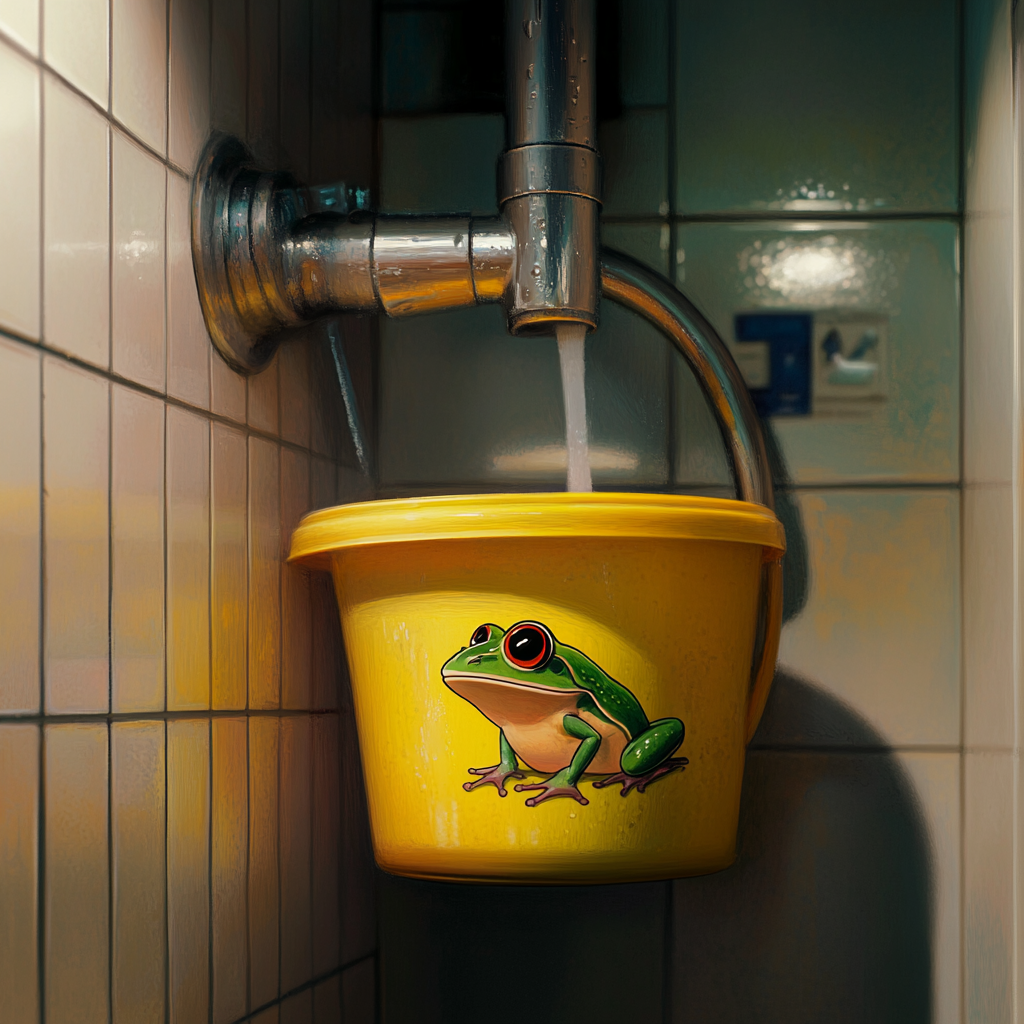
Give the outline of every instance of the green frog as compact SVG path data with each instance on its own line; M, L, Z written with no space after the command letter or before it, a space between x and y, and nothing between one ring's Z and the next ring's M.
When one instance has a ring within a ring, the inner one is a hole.
M579 650L557 641L549 627L537 621L520 621L505 630L491 622L480 625L472 634L470 642L441 667L442 680L451 690L475 706L499 729L499 764L467 770L480 778L463 784L466 790L493 783L501 797L508 795L504 784L508 778L525 779L519 760L534 771L551 775L544 783L515 785L515 791L541 791L524 802L530 808L555 797L569 797L584 805L589 803L577 786L584 773L607 776L593 783L596 788L620 784L622 797L635 787L641 794L651 782L687 765L689 759L672 757L684 740L684 723L675 717L649 721L635 695Z

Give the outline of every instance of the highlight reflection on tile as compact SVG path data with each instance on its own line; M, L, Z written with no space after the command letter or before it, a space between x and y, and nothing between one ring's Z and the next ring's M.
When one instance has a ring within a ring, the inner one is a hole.
M257 437L249 438L249 707L260 709L280 707L280 648L281 616L280 595L281 549L280 533L281 527L279 485L280 475L280 453L276 445Z
M38 835L40 760L40 731L38 726L6 724L0 726L0 832L0 989L3 994L3 1008L8 1020L33 1024L39 1019L37 935Z
M159 400L114 384L112 391L112 474L111 499L112 589L111 603L112 711L135 712L164 708L164 406Z
M40 709L39 663L40 599L40 392L41 360L38 352L0 339L0 436L19 439L19 444L7 444L0 448L0 616L5 626L0 632L0 710L9 713L34 713Z
M288 992L310 977L312 968L310 883L311 831L311 725L309 716L287 716L281 718L280 858L281 870L281 989Z
M44 323L46 344L107 369L110 361L109 161L110 131L105 119L87 102L48 74L44 79L45 110L44 235Z
M167 722L167 876L169 1001L171 1024L190 1024L208 1019L209 998L210 874L210 722L202 718Z
M279 900L278 845L279 809L278 790L279 722L275 716L249 717L249 803L248 902L250 1006L264 1005L279 995Z
M309 507L310 477L309 455L288 449L281 449L281 504L282 519L281 610L282 628L281 637L282 685L281 707L304 710L311 706L311 665L312 659L310 573L304 567L285 563L292 533Z
M44 732L45 792L45 1019L51 1022L106 1021L108 1013L109 950L108 809L108 739L106 723L46 725Z
M164 1021L165 975L167 957L165 907L165 728L163 722L120 722L111 725L111 798L113 947L112 996L112 1021L116 1024L160 1024Z
M167 706L169 710L200 710L210 707L209 523L210 505L209 486L210 425L205 419L172 406L167 407Z
M212 722L212 928L213 1024L228 1024L245 1014L247 1008L246 915L247 889L246 865L248 841L247 832L247 726L244 718L215 718Z
M248 603L247 588L247 443L243 433L215 422L212 426L212 581L211 632L212 654L212 707L219 710L233 710L246 708L247 630Z
M109 526L108 503L108 447L109 383L54 358L44 357L44 457L46 577L45 704L48 713L105 712L109 708L108 557Z

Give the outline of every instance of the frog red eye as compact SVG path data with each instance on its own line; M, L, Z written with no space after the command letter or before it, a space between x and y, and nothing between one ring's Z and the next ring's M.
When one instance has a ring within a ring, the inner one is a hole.
M474 646L485 642L491 639L493 632L492 627L488 624L481 624L473 633L470 642L470 646Z
M512 627L504 638L503 651L506 658L514 667L524 670L534 670L542 668L549 662L554 650L554 639L547 628L537 623L525 622Z

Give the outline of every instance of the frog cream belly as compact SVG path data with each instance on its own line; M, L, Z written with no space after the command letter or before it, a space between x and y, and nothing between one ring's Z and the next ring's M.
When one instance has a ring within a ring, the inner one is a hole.
M634 787L641 793L654 780L686 765L688 759L671 757L685 738L683 722L673 717L650 722L635 696L578 649L559 643L545 624L524 620L505 630L489 622L476 628L468 646L449 659L441 669L445 685L471 703L499 728L499 764L468 771L480 777L463 785L466 790L493 783L502 797L506 796L505 779L525 777L518 761L535 771L553 774L544 783L515 785L516 791L540 790L525 802L531 807L553 797L566 796L587 804L577 785L584 773L606 775L594 788L620 783L623 797Z

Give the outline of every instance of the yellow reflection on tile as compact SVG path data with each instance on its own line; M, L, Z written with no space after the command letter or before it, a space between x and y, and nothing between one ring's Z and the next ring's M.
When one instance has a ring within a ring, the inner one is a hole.
M309 715L294 715L281 718L281 774L280 819L281 909L281 989L288 992L312 977L310 881L311 833L311 724Z
M245 1014L247 1007L247 927L246 916L247 886L246 871L247 849L247 727L245 718L215 718L212 722L212 926L213 1024L228 1024Z
M160 154L165 151L166 139L167 67L167 0L112 0L112 111L114 116Z
M246 707L247 611L247 449L245 436L236 430L214 422L212 426L212 578L211 582L212 706L218 710L238 710Z
M336 974L315 986L313 990L313 1024L341 1024L341 976Z
M38 822L40 765L39 761L40 731L36 725L0 725L0 837L0 990L5 1020L34 1024L39 1016L37 957Z
M280 411L281 419L281 438L308 448L310 443L310 359L308 338L304 335L290 341L281 347L279 358Z
M165 893L165 729L163 721L114 723L111 727L111 803L113 943L112 997L112 1024L160 1024L164 1021L166 946Z
M248 902L250 973L250 1006L264 1005L279 996L279 962L278 783L279 730L277 717L257 716L249 719L249 859Z
M281 1024L313 1024L313 994L311 989L307 989L285 1000L281 1004Z
M102 108L106 108L108 100L109 23L108 18L109 0L48 0L44 5L44 56L47 63L59 72Z
M281 576L282 626L281 638L282 662L282 708L307 709L311 706L311 617L310 572L303 567L288 564L285 559L291 535L303 514L309 510L310 462L308 455L289 449L281 449L281 484L282 542Z
M271 361L263 371L247 378L248 392L247 417L249 425L257 429L275 435L279 433L279 353Z
M209 351L211 344L205 326L199 302L191 255L189 180L181 175L169 172L167 200L167 303L168 393L198 407L208 408L210 400L210 374ZM194 160L187 165L192 168Z
M118 131L114 131L112 141L112 228L113 252L111 309L112 313L112 368L117 374L159 390L165 386L165 249L166 169L160 162Z
M13 713L35 713L40 705L39 669L40 533L40 355L30 347L0 340L0 437L18 439L18 444L7 443L0 448L0 622L0 710Z
M164 405L159 400L114 384L112 391L112 475L111 498L112 589L111 624L112 670L112 711L133 712L164 709Z
M40 252L40 125L39 68L0 41L0 96L4 97L0 111L0 222L3 226L3 244L0 248L0 326L34 339L39 338Z
M280 589L281 571L280 460L277 446L260 438L250 437L249 445L249 707L268 710L280 706L280 646L281 624Z
M337 714L315 715L312 719L313 784L312 807L312 923L313 975L319 976L340 965L340 894L339 889L340 857L340 771L339 722Z
M167 410L167 706L169 710L207 709L210 701L209 547L210 481L209 469L210 429L208 420L170 405Z
M169 128L169 143L168 154L171 161L188 170L195 166L201 148L209 132L210 114L209 105L210 83L210 0L195 0L186 4L172 4L170 15L169 97L168 102Z
M45 100L44 259L44 316L46 344L107 369L110 360L109 159L109 126L101 114L87 101L47 74L44 79Z
M204 718L167 722L167 879L169 996L171 1024L192 1024L196 1021L207 1021L209 1012L209 973L210 759L210 722Z
M44 740L45 786L45 1019L50 1022L107 1021L109 1004L108 773L107 724L76 723L45 726Z
M46 606L45 615L45 705L48 713L106 711L109 705L108 613L108 418L109 386L106 380L56 359L44 358L44 446Z

